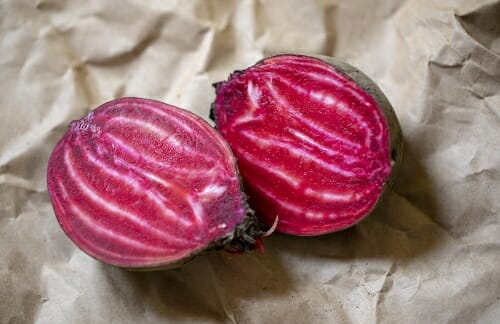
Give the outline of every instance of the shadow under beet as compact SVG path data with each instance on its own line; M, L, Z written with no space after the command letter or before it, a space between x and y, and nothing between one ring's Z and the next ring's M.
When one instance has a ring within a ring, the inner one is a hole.
M143 314L148 313L156 319L171 320L191 322L223 322L233 315L226 311L236 309L239 302L248 297L257 297L267 295L279 295L286 296L291 288L291 283L287 274L277 258L273 258L269 253L263 255L256 251L244 254L233 254L223 251L212 251L204 255L200 256L179 268L169 270L149 272L135 272L102 265L102 270L109 284L116 292L117 298L121 298L123 303L135 308L129 311L134 314Z
M367 258L392 258L396 260L412 259L435 248L440 242L443 236L443 231L439 224L439 220L437 214L432 180L419 162L420 158L418 153L411 144L405 141L403 159L399 174L393 187L371 215L353 227L336 233L314 237L296 237L285 235L281 235L274 241L279 250L285 250L292 253L309 257L344 259Z

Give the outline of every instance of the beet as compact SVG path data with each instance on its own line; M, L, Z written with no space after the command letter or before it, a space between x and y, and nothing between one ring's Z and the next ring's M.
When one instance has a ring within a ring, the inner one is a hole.
M217 128L230 145L236 157L251 207L262 222L269 226L278 218L277 230L284 233L299 235L317 235L345 229L360 221L373 210L393 180L394 172L402 158L402 137L399 124L391 105L376 84L354 67L331 58L287 54L270 57L245 70L233 73L227 81L215 84L216 96L211 113Z
M261 233L253 215L248 212L235 161L230 149L222 137L207 123L190 112L160 102L137 98L122 98L105 103L82 119L71 123L67 132L57 144L49 160L47 176L48 188L57 219L63 230L75 244L92 257L109 264L130 269L149 269L174 267L183 263L202 251L212 248L226 248L232 251L251 250L258 242Z

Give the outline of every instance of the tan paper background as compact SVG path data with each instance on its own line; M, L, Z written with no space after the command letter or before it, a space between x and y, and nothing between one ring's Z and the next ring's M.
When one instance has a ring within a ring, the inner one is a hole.
M500 0L389 1L269 0L128 1L0 0L0 323L424 323L500 323ZM395 107L405 135L405 157L401 174L392 192L376 213L350 230L315 238L298 238L276 234L266 240L266 254L232 255L218 251L199 258L180 269L153 273L132 273L106 266L81 253L65 236L57 224L46 192L45 173L48 155L70 120L79 118L100 103L119 96L150 97L189 109L208 119L208 108L215 95L210 83L225 79L232 70L248 67L267 54L284 51L333 55L361 68L379 84Z

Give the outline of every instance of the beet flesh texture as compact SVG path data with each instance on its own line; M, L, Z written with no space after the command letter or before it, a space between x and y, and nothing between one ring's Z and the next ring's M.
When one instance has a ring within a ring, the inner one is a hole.
M355 68L342 62L329 58L298 55L278 55L263 60L248 69L234 72L227 81L216 84L216 98L212 106L212 114L217 128L229 143L237 159L239 168L249 200L250 206L262 222L270 227L278 216L277 230L284 233L304 236L324 234L344 229L357 223L372 211L392 181L394 171L401 160L402 148L402 137L398 121L390 104L375 83Z
M64 231L74 243L89 255L103 262L124 268L139 269L166 268L181 264L197 253L211 246L216 246L233 237L235 230L245 219L245 204L234 158L229 147L222 137L207 123L190 112L156 101L137 98L122 98L105 103L80 120L71 122L67 132L57 144L49 160L47 178L50 197L59 223Z

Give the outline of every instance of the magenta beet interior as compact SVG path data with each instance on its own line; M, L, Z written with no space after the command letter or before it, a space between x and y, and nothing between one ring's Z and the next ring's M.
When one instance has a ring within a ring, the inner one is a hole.
M233 74L228 81L218 84L214 112L217 128L229 143L238 160L238 164L252 208L257 211L257 215L266 225L271 225L278 215L279 220L277 229L281 232L298 235L316 235L343 229L356 223L372 210L378 199L391 170L389 142L389 132L386 120L373 97L348 77L321 60L309 57L292 55L283 55L269 58L246 70Z
M135 98L123 98L106 103L81 120L72 122L67 132L54 149L48 164L48 188L57 218L64 231L79 247L90 255L104 262L124 267L144 267L168 264L186 257L228 234L244 217L243 199L233 156L226 142L203 120L191 113L169 105L150 100Z

